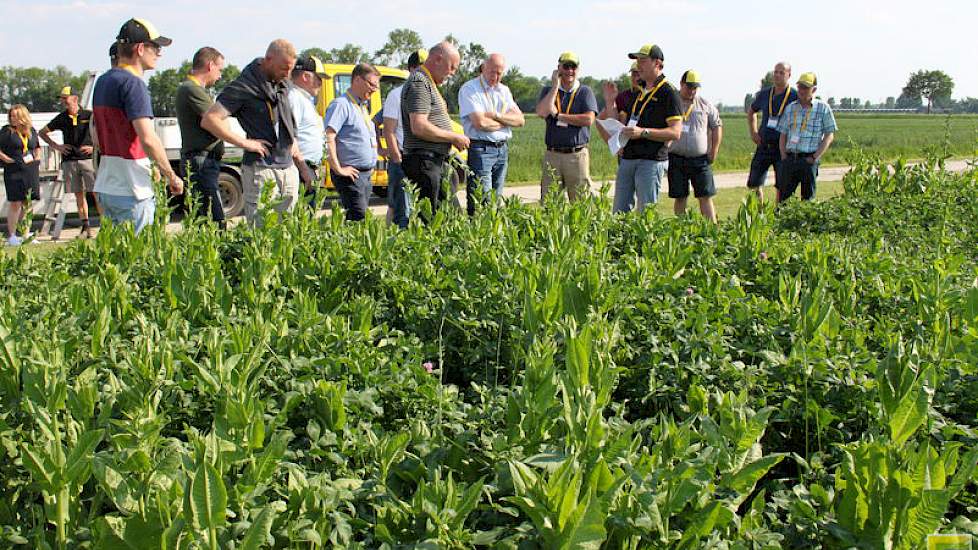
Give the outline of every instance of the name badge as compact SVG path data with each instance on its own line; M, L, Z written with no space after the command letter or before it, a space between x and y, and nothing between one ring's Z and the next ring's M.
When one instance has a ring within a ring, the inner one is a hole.
M792 144L796 144L800 143L800 135L798 134L790 134L789 137L789 142Z
M559 127L568 127L569 125L567 122L558 120L556 123L556 126Z
M627 127L636 127L638 123L638 118L636 117L631 117L627 125Z
M32 163L34 160L34 156L33 158L32 154L28 153L23 156L23 162L26 164Z
M772 116L768 118L767 127L767 128L772 129L776 129L779 121L779 117Z
M687 122L682 124L682 133L688 133L690 130L690 123Z

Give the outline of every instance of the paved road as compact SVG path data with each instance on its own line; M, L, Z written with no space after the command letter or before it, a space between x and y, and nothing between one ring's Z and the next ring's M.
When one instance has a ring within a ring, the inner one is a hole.
M538 202L540 197L540 188L537 183L527 185L516 185L508 187L504 190L504 196L518 196L523 202ZM716 175L715 180L717 188L741 188L745 186L747 172L730 172ZM849 169L847 165L821 168L819 176L819 181L840 181ZM77 219L67 219L59 241L63 242L73 240L79 237L80 230ZM370 208L375 216L386 216L387 208L385 200L374 197L371 201ZM959 172L968 169L967 161L961 160L952 160L947 163L948 170ZM180 227L180 223L170 223L167 231L176 232ZM599 190L604 182L594 181L592 188L595 193ZM464 189L458 193L459 204L465 205ZM50 236L45 235L37 238L38 242L51 242ZM39 222L35 222L35 232L40 226ZM97 226L93 232L97 232Z

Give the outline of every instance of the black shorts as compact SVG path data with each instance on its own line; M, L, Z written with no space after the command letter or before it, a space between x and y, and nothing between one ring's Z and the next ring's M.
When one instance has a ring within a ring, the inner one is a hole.
M711 165L706 155L695 157L686 157L670 154L668 161L668 196L673 199L686 198L689 194L689 188L691 183L696 198L711 197L716 194L714 179Z
M5 174L4 178L4 182L6 194L6 200L10 202L23 202L30 196L31 200L39 200L40 196L39 183L36 179L29 176L25 177L25 174L19 172L14 174Z
M767 143L757 146L751 161L750 170L747 183L748 187L753 188L762 187L765 183L769 169L773 166L775 170L775 182L777 182L777 172L781 162L779 146L777 143L772 144Z

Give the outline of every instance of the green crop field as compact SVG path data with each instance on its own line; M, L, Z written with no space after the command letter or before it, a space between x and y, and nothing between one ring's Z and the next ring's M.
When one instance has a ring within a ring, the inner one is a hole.
M357 224L302 209L254 228L242 223L224 232L189 218L175 235L158 222L137 235L107 223L95 239L35 254L22 246L0 260L0 548L58 549L260 549L354 548L633 549L924 548L930 533L978 535L978 232L978 171L944 173L936 160L891 171L861 155L842 184L817 202L788 201L778 209L749 201L715 226L696 216L679 219L652 210L614 215L608 197L537 206L512 201L470 217L449 208L400 232L376 217Z
M978 146L978 116L956 115L949 118L942 116L837 114L839 132L825 160L827 164L846 164L848 155L857 147L880 155L886 160L894 160L899 157L918 159L925 157L930 149L941 149L945 141L945 129L949 131L949 153L954 156L973 156ZM540 179L542 154L544 147L544 122L534 115L527 115L527 126L515 130L510 150L510 163L507 178L511 182L536 182ZM723 114L724 137L715 167L719 171L747 171L754 146L747 131L746 116L741 114ZM596 131L592 131L591 166L592 177L599 179L613 179L617 165Z

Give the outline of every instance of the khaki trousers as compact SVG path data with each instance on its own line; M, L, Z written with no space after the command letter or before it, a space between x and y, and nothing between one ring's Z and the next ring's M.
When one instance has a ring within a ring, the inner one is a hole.
M545 201L551 186L555 182L566 191L569 200L573 201L589 195L592 182L589 173L589 151L587 147L575 153L560 153L548 150L544 154L542 165L541 194L541 203Z
M300 181L297 168L294 166L278 169L255 164L242 166L242 184L245 204L244 213L248 222L260 226L262 221L257 219L258 205L262 190L266 182L270 181L274 183L271 190L271 204L273 209L280 213L290 212L294 209L298 199Z

